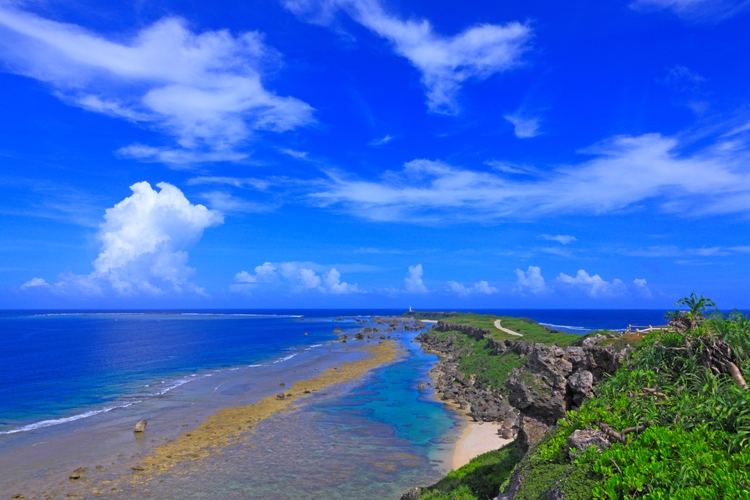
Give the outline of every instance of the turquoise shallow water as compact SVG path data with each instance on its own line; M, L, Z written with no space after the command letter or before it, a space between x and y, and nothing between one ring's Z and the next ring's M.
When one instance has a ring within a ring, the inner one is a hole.
M251 403L278 391L280 381L290 382L313 375L331 365L361 357L354 348L366 342L331 343L337 326L352 334L360 328L352 319L332 322L332 317L257 317L152 315L125 316L115 314L90 316L6 317L3 325L20 325L20 341L15 358L23 366L3 375L31 392L16 397L4 387L2 405L5 434L0 434L0 489L36 498L51 485L63 495L86 486L66 481L71 470L88 466L91 482L129 470L129 458L147 453L150 447L164 439L173 438L219 408ZM215 457L195 464L182 473L149 485L148 491L126 489L115 496L130 498L397 498L410 486L435 482L446 472L453 441L460 431L460 421L429 392L417 391L417 382L426 380L437 357L423 353L414 339L416 332L398 333L401 354L396 362L376 369L360 380L313 395L295 411L276 416L260 424L248 442L225 449ZM145 438L135 440L131 425L141 417L150 420ZM88 413L106 405L117 407L110 411ZM93 468L104 463L102 473ZM117 408L119 401L131 404ZM68 420L68 416L87 416Z
M295 499L325 498L336 499L398 499L409 487L434 483L448 471L452 444L458 436L461 424L456 415L435 399L433 393L417 391L417 382L426 380L436 358L420 351L411 334L402 343L407 352L398 362L376 370L358 382L341 386L315 398L295 412L274 417L260 425L255 436L246 443L228 448L214 458L203 462L189 474L166 476L163 482L151 485L149 492L157 498L264 498Z

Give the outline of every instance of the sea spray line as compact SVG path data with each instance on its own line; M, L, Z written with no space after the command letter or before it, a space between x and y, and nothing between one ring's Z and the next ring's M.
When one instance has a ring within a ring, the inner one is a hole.
M185 375L142 382L140 388L132 387L113 395L115 401L92 401L93 405L81 405L77 407L62 408L48 413L49 409L41 408L35 417L39 420L30 422L26 419L16 419L6 422L0 435L20 433L42 428L66 424L91 417L117 409L124 409L136 404L166 395L185 384L226 371L234 371L244 367L251 368L276 365L292 359L298 354L325 345L321 343L306 347L304 344L285 349L298 351L266 363L222 368L209 373ZM59 312L28 315L24 317L49 318L57 317L70 318L94 318L100 322L104 319L115 320L119 318L148 319L163 319L184 317L188 319L192 317L243 317L249 319L276 318L280 319L305 317L302 315L291 314L193 313L166 312L162 313L131 312Z
M287 361L291 359L297 355L299 353L294 353L290 355L285 357L280 358L273 362L272 364L276 364Z
M58 419L45 420L26 425L19 428L0 432L0 434L14 434L62 424L90 417L117 409L125 408L141 402L143 400L139 400L97 410L92 410L79 414Z
M570 330L587 331L591 331L591 329L589 328L574 326L565 325L561 325L550 323L539 322L540 325L546 326L554 328L564 328Z
M0 431L0 435L5 434L11 434L28 431L40 428L63 424L90 417L117 409L125 408L144 401L144 399L138 400L116 405L99 410L91 410L69 417L65 417L57 419L50 419L26 425L19 428L8 431ZM188 377L184 377L176 380L170 385L159 391L138 396L142 398L148 398L162 396L175 389L196 380L213 376L216 373L228 371L235 371L244 367L233 367L201 375L193 374ZM300 353L294 353L276 360L270 364L278 364L290 360ZM251 368L265 366L261 364L246 365L246 367ZM154 384L145 384L144 387L149 387ZM162 385L168 383L167 381L161 381ZM319 344L314 347L324 345Z

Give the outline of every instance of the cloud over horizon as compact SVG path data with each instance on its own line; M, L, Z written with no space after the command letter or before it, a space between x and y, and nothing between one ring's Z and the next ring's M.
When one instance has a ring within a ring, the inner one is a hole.
M294 294L306 291L317 291L322 293L340 295L362 293L357 284L351 284L341 281L341 273L334 267L330 267L319 274L312 268L320 268L325 267L314 263L282 262L275 264L267 262L255 267L253 275L243 270L235 275L234 279L235 283L230 286L230 290L234 292L251 292L256 289L262 284L288 287Z
M407 275L404 279L404 284L406 292L419 293L427 293L428 291L422 280L423 272L422 264L418 264L413 266L409 266Z
M447 286L449 291L456 293L461 296L467 296L473 294L480 294L491 295L499 292L498 288L489 285L487 281L482 280L482 281L477 282L470 286L464 285L455 281L448 281Z
M652 292L647 285L647 279L637 278L633 280L632 284L629 288L622 280L615 278L611 281L605 281L599 274L590 275L585 269L579 269L574 277L560 272L557 277L551 281L546 281L542 275L540 266L529 266L526 272L520 269L515 269L516 281L514 291L521 295L531 294L538 295L556 293L568 293L573 292L582 293L593 299L608 299L632 295L641 298L653 298Z
M188 280L195 270L187 266L188 258L187 250L201 238L205 229L222 224L224 220L221 213L198 204L192 204L179 189L168 183L157 183L158 191L154 190L149 183L144 181L129 186L133 194L107 210L97 235L102 250L93 262L94 269L89 275L62 274L57 282L49 285L43 278L34 278L21 286L22 291L47 290L58 295L130 296L139 295L159 296L168 292L205 294L205 290Z

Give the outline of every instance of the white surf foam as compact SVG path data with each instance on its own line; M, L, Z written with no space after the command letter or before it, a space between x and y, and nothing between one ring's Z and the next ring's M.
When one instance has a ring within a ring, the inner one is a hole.
M7 431L0 432L0 434L12 434L30 431L38 429L62 424L90 417L117 409L128 407L141 401L139 400L109 407L98 410L93 410L68 417L40 421Z
M296 353L289 355L278 359L272 363L275 364L287 361L291 359L297 355L297 353Z
M588 331L592 329L582 327L565 325L560 325L549 323L544 323L540 322L539 324L541 325L550 327L555 328L562 328L570 330L581 331Z

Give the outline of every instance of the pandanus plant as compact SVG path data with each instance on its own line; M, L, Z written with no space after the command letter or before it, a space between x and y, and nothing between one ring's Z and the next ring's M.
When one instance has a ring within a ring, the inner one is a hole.
M738 360L736 355L719 331L712 335L707 332L701 332L696 336L684 335L684 341L685 347L672 347L667 349L686 351L689 356L697 355L701 364L715 373L726 373L732 376L736 384L744 389L748 389L748 385L737 365ZM692 292L689 297L683 297L676 303L687 307L688 311L680 310L665 313L665 319L669 320L669 325L682 334L697 328L699 324L705 320L708 315L708 308L717 309L715 301Z
M707 309L710 308L716 309L716 305L713 300L702 295L698 296L695 292L692 292L689 297L684 297L677 301L677 305L682 305L687 307L688 311L678 310L665 313L665 319L669 321L669 325L679 332L695 329L701 321L703 321L707 315Z

